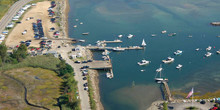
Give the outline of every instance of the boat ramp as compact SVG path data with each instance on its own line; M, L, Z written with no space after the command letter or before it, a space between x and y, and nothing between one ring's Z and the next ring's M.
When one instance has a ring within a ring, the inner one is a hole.
M171 95L171 94L167 81L163 80L162 82L163 86L163 93L167 101L168 100L169 102L173 101L173 99Z

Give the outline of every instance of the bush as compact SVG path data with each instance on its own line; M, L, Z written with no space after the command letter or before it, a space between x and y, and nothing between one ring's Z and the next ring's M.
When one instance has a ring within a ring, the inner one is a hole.
M169 103L165 102L163 104L163 110L168 110L168 106L166 105Z

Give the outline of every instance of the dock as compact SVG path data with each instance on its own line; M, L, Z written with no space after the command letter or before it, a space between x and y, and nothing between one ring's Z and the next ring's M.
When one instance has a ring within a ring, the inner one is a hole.
M164 80L163 82L162 80L163 87L164 85L164 90L163 91L166 98L169 102L173 101L173 98L172 98L170 90L167 82Z
M211 22L210 24L214 26L220 26L220 22Z
M124 41L118 40L108 41L104 40L99 42L102 43L122 43Z
M89 63L88 64L89 68L92 69L111 69L112 67L112 65L110 61L102 61L94 60L93 62Z
M103 51L107 49L108 50L114 50L112 49L117 47L110 47L96 46L88 46L85 48L92 50L103 50ZM144 49L144 47L136 46L131 46L127 47L119 47L119 48L127 50L140 50Z

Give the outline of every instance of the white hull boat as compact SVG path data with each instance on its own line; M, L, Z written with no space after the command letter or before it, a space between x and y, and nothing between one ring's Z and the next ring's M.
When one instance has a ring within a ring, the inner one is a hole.
M124 51L125 49L124 48L116 47L112 49L114 50L112 51Z
M210 46L209 45L207 49L206 47L206 51L209 51L213 48Z
M175 52L174 51L174 55L181 55L183 52L184 51L178 50Z
M131 34L130 34L126 37L130 39L134 36Z
M163 34L168 33L166 32L168 31L164 30L160 32Z
M145 60L141 60L143 61L136 63L141 66L146 65L150 63L150 61Z
M209 57L213 54L209 52L208 52L204 55L207 57Z
M220 50L219 50L215 52L218 54L220 54Z
M163 64L164 62L165 64L174 62L175 59L170 57L169 56L166 60L162 60Z
M124 36L122 35L118 35L118 38L122 38Z
M146 46L146 43L144 39L143 40L141 46L144 47Z
M179 64L176 66L176 69L181 69L183 65Z

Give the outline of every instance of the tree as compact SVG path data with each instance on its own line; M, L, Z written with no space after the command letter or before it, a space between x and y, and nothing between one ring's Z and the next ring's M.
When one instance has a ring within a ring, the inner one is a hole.
M27 46L25 44L21 44L20 47L19 46L17 50L13 50L12 58L18 59L16 60L19 62L20 62L27 57L28 53L27 55Z
M58 74L59 72L59 76L62 76L68 73L73 73L73 68L68 64L64 61L63 60L56 66L60 69L57 70L59 70Z
M7 48L4 44L0 44L0 55L2 62L4 62L6 58L7 54Z

